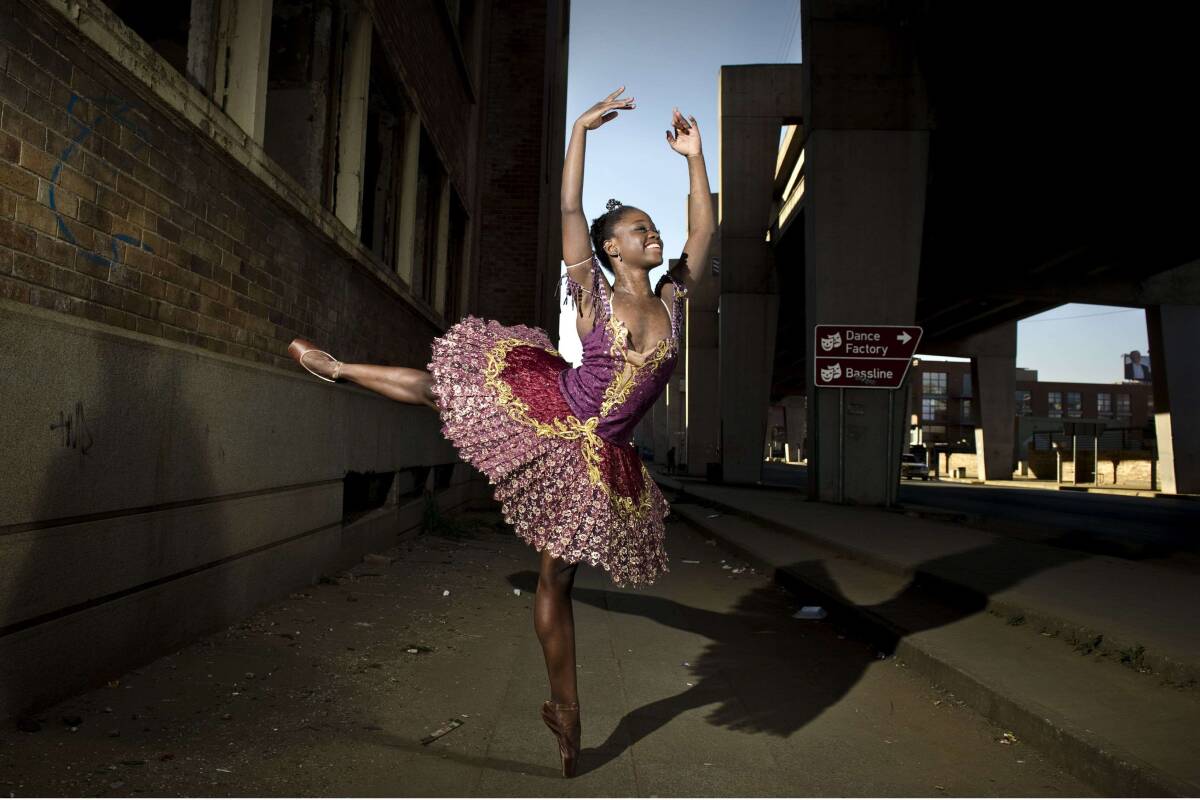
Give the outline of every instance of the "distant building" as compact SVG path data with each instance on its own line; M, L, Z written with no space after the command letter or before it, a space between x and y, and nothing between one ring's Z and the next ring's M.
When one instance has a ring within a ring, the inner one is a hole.
M1153 416L1152 389L1150 383L1087 383L1040 381L1036 370L1017 368L1016 373L1016 417L1073 420L1104 420L1108 430L1121 429L1132 431L1143 431ZM925 445L974 448L979 415L969 362L918 360L909 373L910 419L914 420L911 442Z

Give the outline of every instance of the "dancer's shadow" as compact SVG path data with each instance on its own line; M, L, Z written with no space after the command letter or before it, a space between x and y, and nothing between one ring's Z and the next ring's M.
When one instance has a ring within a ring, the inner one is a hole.
M796 588L800 602L817 601L829 608L831 622L869 639L872 646L833 653L813 639L789 634L787 626L794 624L773 586L758 587L743 595L728 613L690 606L654 594L575 588L574 599L611 612L639 616L710 640L700 655L690 663L694 685L682 692L647 703L627 713L602 744L582 750L580 762L581 773L599 768L685 712L716 703L704 718L711 724L737 731L788 737L848 694L880 653L891 655L902 637L886 626L862 627L852 607L890 619L900 616L911 634L944 626L984 610L989 596L1040 572L1087 556L1054 548L1038 548L1036 555L999 540L988 545L930 560L915 570L918 577L888 601L862 606L844 597L821 561L798 562L780 571L805 576L806 583ZM944 571L974 573L979 592L956 591L950 603L932 601L931 589L945 601L949 592L930 575ZM536 591L537 574L527 571L509 575L510 584L525 591ZM820 592L802 588L814 585L825 587ZM771 630L775 635L758 635Z

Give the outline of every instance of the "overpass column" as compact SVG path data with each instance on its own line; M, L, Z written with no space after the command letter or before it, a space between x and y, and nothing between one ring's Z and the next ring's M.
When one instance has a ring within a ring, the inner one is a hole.
M805 154L804 241L807 354L812 359L814 325L822 323L907 324L914 323L924 220L929 148L929 108L911 25L904 25L904 12L886 0L861 0L850 5L802 0ZM810 458L809 495L816 500L889 505L898 484L899 456L908 426L904 393L867 389L845 390L844 415L839 408L839 390L814 388L811 363L808 376ZM839 477L844 476L844 493L838 494Z
M987 480L1006 480L1012 477L1014 462L1015 381L1017 324L1012 322L971 338L967 348L971 355L971 369L974 400L979 420L975 430L975 440L978 477Z
M783 120L799 117L801 100L801 65L722 66L719 79L720 153L719 219L722 255L719 313L719 365L722 463L725 481L756 482L761 479L767 410L774 358L778 300L773 289L773 254L765 236L770 225L776 162Z
M1200 345L1200 306L1160 305L1147 308L1146 313L1150 347L1155 419L1159 463L1158 470L1163 491L1167 493L1200 493Z
M813 130L806 143L805 253L808 355L813 354L813 329L815 324L914 324L925 194L928 139L926 132L892 131ZM810 495L823 501L889 505L898 479L899 457L907 428L903 390L846 389L842 409L840 390L815 388L811 368L808 378L809 433L813 446L809 467Z

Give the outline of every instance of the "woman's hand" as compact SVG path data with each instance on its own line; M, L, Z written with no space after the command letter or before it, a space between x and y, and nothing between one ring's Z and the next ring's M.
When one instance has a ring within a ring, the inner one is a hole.
M667 143L676 152L687 157L698 156L702 154L702 148L700 135L696 121L694 117L685 118L676 107L673 112L672 123L674 129L666 132Z
M618 116L618 109L634 109L636 106L633 98L622 98L618 97L626 87L622 86L587 110L577 119L575 124L587 130L593 130L610 121Z

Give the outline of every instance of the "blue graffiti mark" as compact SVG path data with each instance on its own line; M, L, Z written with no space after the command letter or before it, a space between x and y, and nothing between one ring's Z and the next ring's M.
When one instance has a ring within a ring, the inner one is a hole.
M67 115L80 125L80 130L63 150L51 172L48 197L50 210L55 214L59 235L70 244L78 246L78 240L66 219L59 210L56 189L63 167L79 148L95 131L101 122L107 119L132 131L137 139L132 151L135 155L147 145L148 139L144 130L124 117L132 107L131 103L115 97L102 97L89 101L100 111L90 123L76 117L75 110L77 104L82 98L73 91L66 105ZM91 263L108 267L121 261L118 242L153 253L151 245L135 237L124 234L115 234L110 239L110 254L103 254L98 251L81 250L82 256Z

